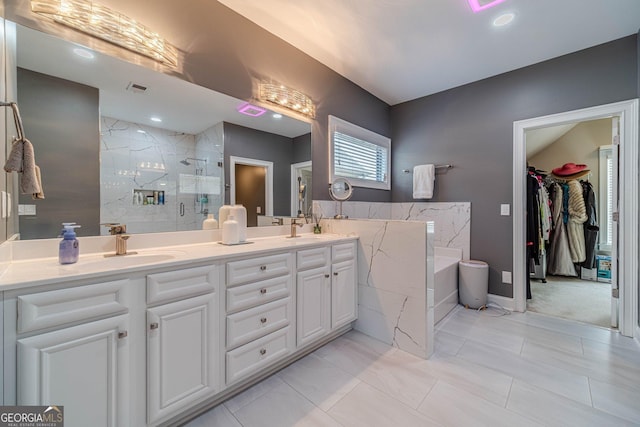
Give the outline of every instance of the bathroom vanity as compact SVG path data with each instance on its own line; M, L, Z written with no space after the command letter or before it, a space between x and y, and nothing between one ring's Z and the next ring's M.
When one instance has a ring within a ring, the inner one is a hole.
M357 237L324 234L319 236L307 235L292 239L281 236L257 238L247 245L224 246L214 242L141 250L136 255L106 258L101 254L82 256L77 264L62 266L53 258L12 262L0 278L4 299L4 405L64 405L66 426L111 426L172 425L223 401L350 329L357 316Z

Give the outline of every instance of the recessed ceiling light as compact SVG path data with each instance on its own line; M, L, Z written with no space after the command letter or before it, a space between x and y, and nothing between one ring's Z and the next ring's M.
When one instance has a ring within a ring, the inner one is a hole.
M150 120L154 122L162 122L162 119L158 117L151 117Z
M507 25L512 22L515 17L515 13L506 13L499 16L493 21L493 25L497 27L501 27Z
M276 113L275 113L271 116L275 119L279 119L282 118L282 114Z
M90 51L85 49L79 48L74 48L73 51L75 54L83 58L89 59L93 59L95 55Z
M142 134L146 134L146 131L142 130L143 129L138 129L137 132Z

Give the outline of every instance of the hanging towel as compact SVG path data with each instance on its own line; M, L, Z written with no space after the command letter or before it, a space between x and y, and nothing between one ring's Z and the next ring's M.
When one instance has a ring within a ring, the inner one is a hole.
M424 165L419 165L414 167L413 176L413 199L428 199L432 198L433 194L435 174L435 166L432 164L428 164Z
M18 139L14 139L10 153L5 164L4 169L6 172L10 172L14 171L18 172L22 172L23 154L23 141Z
M23 154L22 175L20 181L20 186L22 194L31 194L33 198L44 198L44 196L40 197L34 196L42 193L42 190L40 182L39 169L35 163L35 156L33 146L29 140L24 139L23 144Z

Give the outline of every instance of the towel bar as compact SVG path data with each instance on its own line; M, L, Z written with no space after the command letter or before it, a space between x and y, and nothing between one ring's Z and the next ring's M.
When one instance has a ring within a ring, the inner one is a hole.
M453 165L449 164L446 164L442 165L435 165L435 168L438 169L448 169L453 168ZM412 173L412 170L407 169L403 169L403 172L407 174Z

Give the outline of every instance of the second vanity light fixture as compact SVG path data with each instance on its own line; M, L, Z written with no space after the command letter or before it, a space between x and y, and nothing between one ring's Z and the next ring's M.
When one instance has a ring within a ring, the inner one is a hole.
M297 90L289 88L280 84L268 82L261 82L259 85L259 99L264 102L268 102L288 109L311 118L315 118L315 106L312 100L308 96Z
M175 67L178 63L178 50L158 34L125 15L100 4L86 0L31 0L31 10L35 13L49 18L56 22L112 43L151 58L159 62Z

